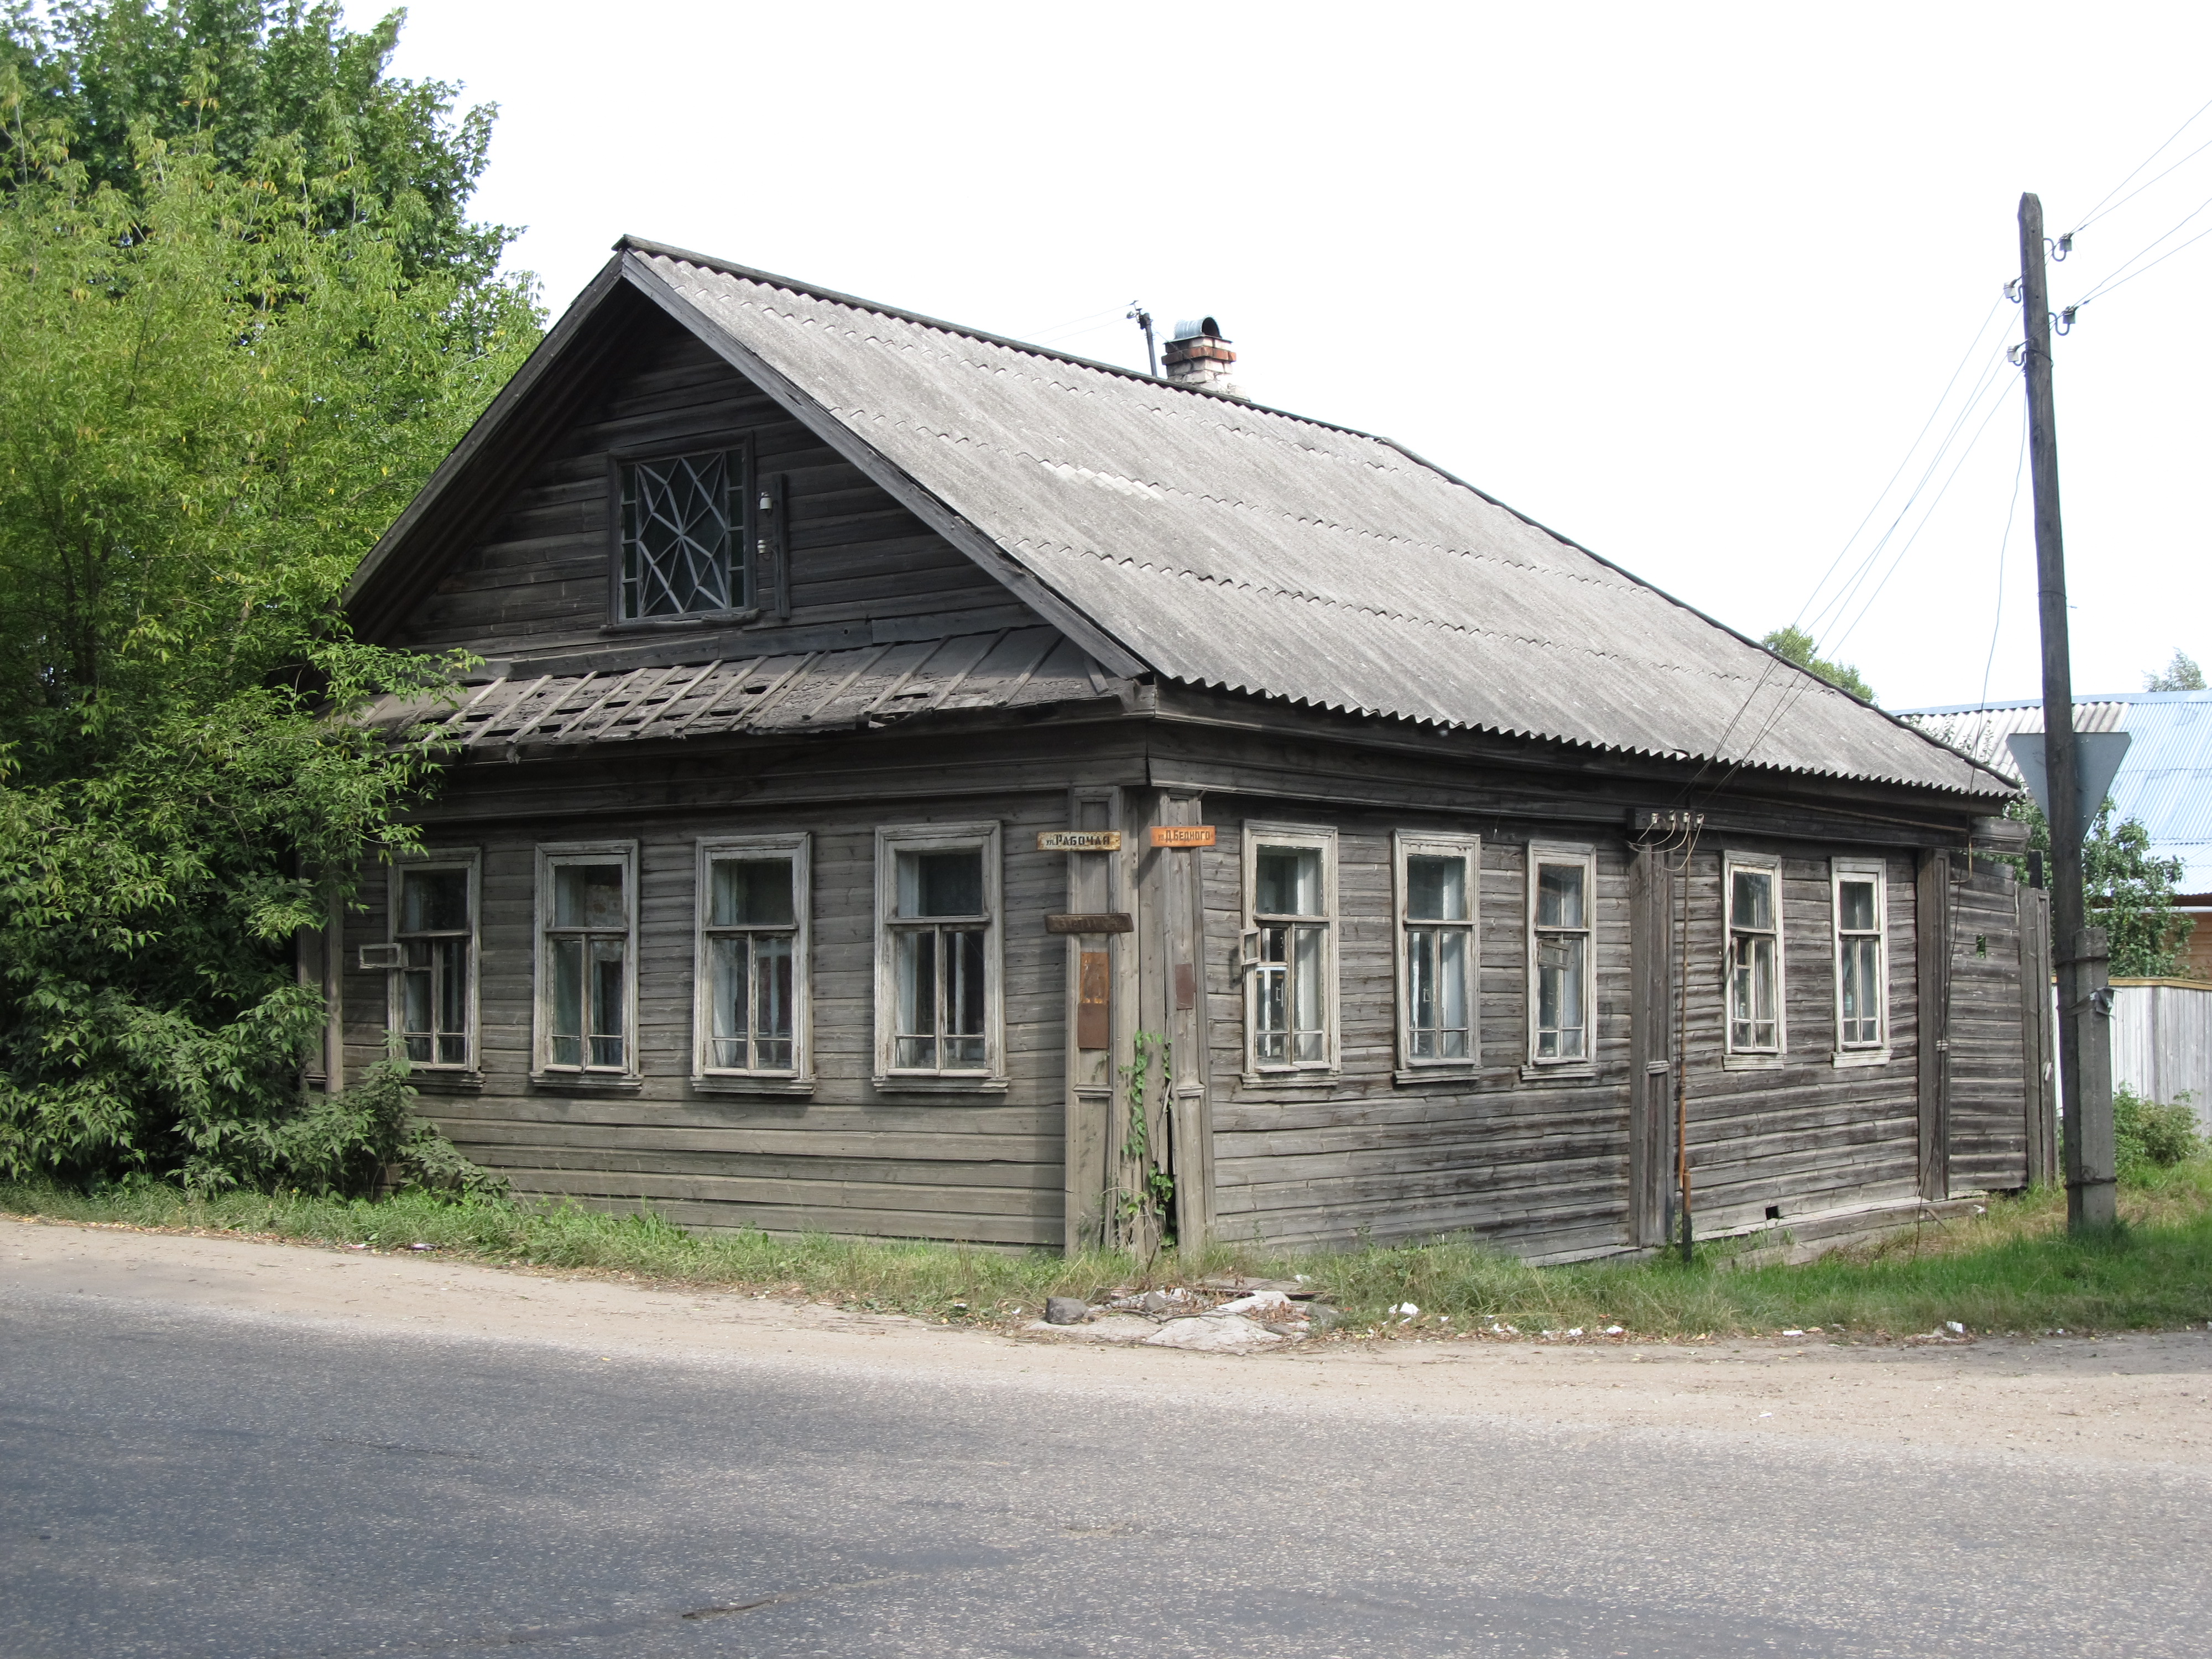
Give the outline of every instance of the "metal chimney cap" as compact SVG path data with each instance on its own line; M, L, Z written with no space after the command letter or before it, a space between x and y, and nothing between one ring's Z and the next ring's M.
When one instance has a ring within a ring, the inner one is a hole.
M1216 319L1210 315L1200 319L1179 320L1170 337L1170 343L1202 337L1218 339L1225 339Z

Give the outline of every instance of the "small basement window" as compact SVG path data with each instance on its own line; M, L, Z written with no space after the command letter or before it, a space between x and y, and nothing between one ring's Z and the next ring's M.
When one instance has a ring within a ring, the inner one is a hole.
M732 450L626 462L620 465L620 558L618 614L623 620L645 620L747 610L755 604L750 562L744 556L747 488L744 452Z
M786 1083L801 1081L810 1073L809 838L803 835L720 838L698 843L696 1076L710 1080L770 1079Z
M635 843L568 843L539 848L538 896L539 928L537 1070L544 1075L621 1079L635 1076Z
M1727 935L1727 1053L1733 1055L1779 1055L1785 1047L1781 871L1778 859L1729 853L1723 859Z
M885 828L878 831L877 1083L881 1087L1001 1085L1004 1072L1000 826L988 823Z

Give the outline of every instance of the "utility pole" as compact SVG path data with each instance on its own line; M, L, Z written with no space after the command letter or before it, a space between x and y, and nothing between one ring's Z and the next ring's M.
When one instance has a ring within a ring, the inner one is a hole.
M2064 1117L2064 1165L2070 1231L2109 1228L2117 1219L2106 931L2087 927L2082 860L2083 820L2077 750L2072 720L2069 647L2053 401L2051 331L2042 210L2037 195L2026 193L2019 209L2026 380L2041 631L2047 811L2050 830L2054 943L2060 1008L2059 1042Z

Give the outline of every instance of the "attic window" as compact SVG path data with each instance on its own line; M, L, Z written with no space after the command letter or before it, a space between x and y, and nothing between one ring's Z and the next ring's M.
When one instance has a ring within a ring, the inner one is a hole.
M752 604L748 562L741 555L745 482L742 455L735 451L624 462L621 468L620 617L639 620L745 610Z

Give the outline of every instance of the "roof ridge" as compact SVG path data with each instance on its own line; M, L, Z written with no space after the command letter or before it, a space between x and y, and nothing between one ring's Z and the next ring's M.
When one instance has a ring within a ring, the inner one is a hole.
M1090 369L1345 434L1388 446L1424 467L1430 466L1384 435L1103 361L1091 358L863 297L702 252L661 243L625 233L613 246L617 252L631 252L672 258L712 271L787 289L831 303L850 307L1027 354Z

